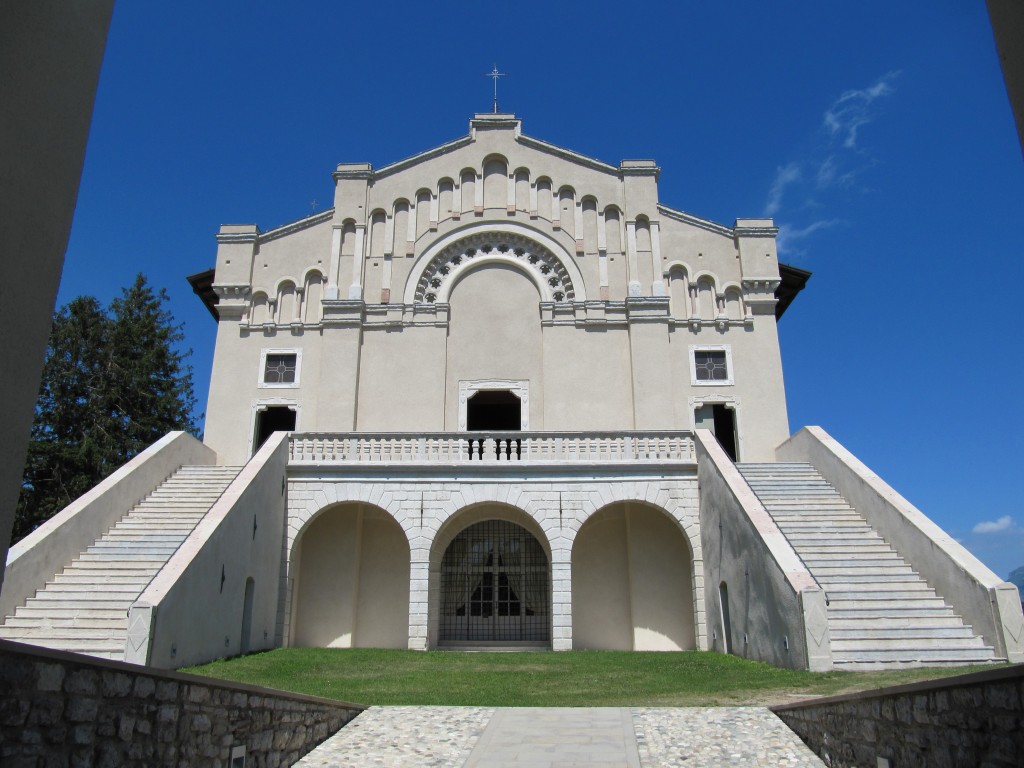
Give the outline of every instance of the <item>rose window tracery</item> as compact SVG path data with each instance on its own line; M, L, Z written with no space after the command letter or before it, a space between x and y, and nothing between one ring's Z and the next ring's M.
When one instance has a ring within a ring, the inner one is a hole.
M546 294L541 300L560 302L573 301L575 293L570 277L561 261L547 249L528 238L515 234L489 233L469 236L449 245L430 261L419 278L415 295L415 302L433 303L447 295L459 274L483 260L516 264L523 270L533 274L536 282Z

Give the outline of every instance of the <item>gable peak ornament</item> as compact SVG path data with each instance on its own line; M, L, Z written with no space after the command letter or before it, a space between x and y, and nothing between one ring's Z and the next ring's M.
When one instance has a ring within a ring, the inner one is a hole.
M493 79L493 114L499 114L499 108L497 92L498 78L507 76L507 74L498 71L495 63L492 67L492 71L484 75Z

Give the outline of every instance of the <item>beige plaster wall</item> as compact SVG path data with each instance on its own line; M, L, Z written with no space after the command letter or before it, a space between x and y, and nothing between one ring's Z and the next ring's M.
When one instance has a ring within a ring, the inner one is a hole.
M572 555L573 601L573 648L651 651L687 650L696 647L691 570L692 562L685 539L677 524L661 511L637 504L619 504L599 511L584 523L575 540Z
M506 380L523 380L529 382L529 429L543 429L542 333L538 308L539 294L531 280L514 267L497 264L489 264L469 272L453 289L451 297L451 319L447 346L445 428L452 431L458 428L459 381Z
M403 531L387 513L370 505L350 504L327 509L311 522L300 535L294 556L297 572L292 603L294 607L292 645L312 647L406 647L408 642L409 592L409 545Z

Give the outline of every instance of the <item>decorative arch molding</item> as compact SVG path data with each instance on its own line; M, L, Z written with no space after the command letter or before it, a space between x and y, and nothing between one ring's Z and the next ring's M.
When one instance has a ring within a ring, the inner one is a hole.
M514 222L497 223L482 222L464 227L440 239L423 252L411 269L404 296L405 304L447 303L452 288L461 276L483 264L493 263L510 265L527 275L536 285L543 302L586 302L585 286L582 274L570 255L557 241L533 229Z
M531 533L538 541L545 552L550 564L554 548L552 542L535 515L518 506L509 503L496 497L492 499L482 499L461 507L447 517L436 529L431 537L429 558L432 567L440 566L442 556L450 544L463 530L480 521L492 519L507 521L518 525Z
M687 515L685 506L673 503L663 485L659 483L642 483L630 484L628 488L622 483L610 483L603 487L600 496L593 496L581 504L576 513L566 519L562 534L570 551L574 545L576 537L581 527L594 515L608 507L623 503L633 503L657 510L671 519L677 524L689 547L694 564L694 573L702 573L703 559L699 518L695 515Z

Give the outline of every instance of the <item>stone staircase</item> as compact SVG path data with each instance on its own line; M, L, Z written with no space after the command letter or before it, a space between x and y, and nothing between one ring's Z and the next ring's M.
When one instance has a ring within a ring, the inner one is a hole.
M42 588L0 626L0 638L105 658L124 659L129 608L187 537L240 471L240 467L206 466L184 466L161 484Z
M736 466L826 594L833 661L837 669L867 669L883 667L967 664L1003 661L926 582L811 465L794 463L740 464Z

